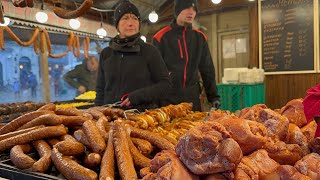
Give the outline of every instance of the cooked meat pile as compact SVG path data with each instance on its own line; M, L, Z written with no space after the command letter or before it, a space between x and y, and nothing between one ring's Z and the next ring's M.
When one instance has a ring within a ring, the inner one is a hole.
M320 138L314 138L317 124L313 121L307 124L304 113L301 99L296 99L289 102L279 110L273 110L262 104L243 109L237 114L219 110L208 112L193 112L191 104L183 103L146 111L140 114L133 113L110 107L96 107L85 110L79 110L75 108L59 108L52 104L48 104L35 111L27 113L0 127L0 153L10 149L10 157L13 164L18 168L44 173L53 165L67 179L135 179L156 180L160 179L175 180L219 180L230 179L245 180L249 179L278 180L299 180L320 179ZM30 151L39 154L39 159L29 156Z

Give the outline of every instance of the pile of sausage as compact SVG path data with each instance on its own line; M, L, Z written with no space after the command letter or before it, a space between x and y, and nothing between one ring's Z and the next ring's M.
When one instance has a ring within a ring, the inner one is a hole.
M27 102L22 102L24 103L15 103L1 104L0 107L0 123L1 121L5 121L7 122L12 120L28 112L36 110L45 104L41 103Z
M53 165L66 179L108 179L115 179L115 164L117 164L119 173L121 179L137 179L138 177L136 170L149 166L151 161L150 154L155 148L159 151L164 150L174 150L174 145L159 134L140 129L135 127L135 122L129 120L123 119L124 110L106 107L96 107L84 110L79 110L75 108L59 108L52 104L48 104L35 111L31 112L21 116L6 124L0 128L0 153L10 150L10 158L12 162L17 168L30 170L34 172L40 172L44 173ZM37 160L28 155L33 151L37 152L40 158Z

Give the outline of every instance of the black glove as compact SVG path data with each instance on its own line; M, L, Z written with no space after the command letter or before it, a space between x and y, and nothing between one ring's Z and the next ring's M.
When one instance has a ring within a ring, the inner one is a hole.
M215 109L219 109L221 104L219 100L216 100L212 102L212 108Z

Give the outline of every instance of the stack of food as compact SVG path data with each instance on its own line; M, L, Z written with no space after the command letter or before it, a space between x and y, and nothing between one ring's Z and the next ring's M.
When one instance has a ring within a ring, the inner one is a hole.
M10 121L28 112L36 110L42 106L44 105L44 103L26 102L23 102L19 103L14 103L4 104L0 104L0 121Z
M96 97L96 92L94 91L88 91L86 92L82 94L81 94L74 99L78 100L88 100L93 101Z
M313 137L316 127L314 122L307 124L303 114L303 107L300 99L290 102L278 111L270 110L266 105L257 105L242 110L239 115L219 110L210 112L208 117L203 121L205 116L198 112L192 112L189 104L185 103L148 111L142 114L130 116L131 120L124 119L123 110L107 107L95 107L84 110L73 108L58 108L53 104L48 104L37 110L21 116L0 128L0 153L10 149L10 157L13 164L18 168L38 172L44 172L53 165L58 169L61 174L68 179L152 179L215 179L320 179L320 139ZM152 132L160 128L172 132L178 129L183 129L176 143L171 141L167 136ZM34 149L38 152L40 159L33 158L28 155ZM141 121L145 121L149 124L147 129L140 129ZM190 121L197 118L199 121Z
M92 107L94 104L94 102L93 102L96 97L96 92L94 91L88 91L78 96L73 100L72 101L56 102L57 107L62 108L77 108L86 109Z

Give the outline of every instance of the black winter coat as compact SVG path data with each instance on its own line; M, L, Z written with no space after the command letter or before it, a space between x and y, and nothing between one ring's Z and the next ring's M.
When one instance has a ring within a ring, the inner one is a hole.
M95 101L96 105L101 105L113 103L121 100L121 97L126 94L129 94L128 97L133 107L143 111L146 109L150 109L159 107L159 100L163 95L171 86L167 69L159 52L153 45L145 43L140 39L140 35L138 34L130 38L124 39L115 38L110 42L110 46L103 50L100 56L99 66L96 90L97 94Z
M209 102L211 103L220 98L217 92L217 88L215 78L215 71L210 52L208 46L206 36L200 31L192 27L191 25L187 27L177 25L175 21L169 26L165 27L156 34L153 38L153 44L159 49L162 56L168 69L172 83L172 88L168 94L167 100L163 102L163 105L169 104L175 104L183 102L193 102L193 110L200 110L200 89L199 82L200 80L199 71L202 78L206 94Z

